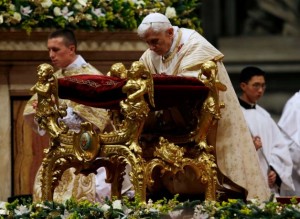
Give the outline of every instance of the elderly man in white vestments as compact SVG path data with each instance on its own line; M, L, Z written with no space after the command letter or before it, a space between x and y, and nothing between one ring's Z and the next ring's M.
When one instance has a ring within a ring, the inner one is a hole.
M240 76L240 88L242 89L242 93L239 99L244 115L253 138L253 142L259 158L261 168L271 190L277 196L285 194L288 191L294 191L294 186L291 175L293 166L289 150L283 135L275 122L267 111L257 104L257 102L263 95L266 87L265 76L265 72L257 67L248 66L242 70Z
M216 148L217 162L219 170L233 182L247 190L247 198L258 198L265 200L269 198L270 194L267 186L260 170L258 159L253 144L251 137L240 108L238 100L226 70L222 62L223 54L210 44L207 40L194 30L173 26L167 17L159 13L151 13L143 19L138 28L138 35L148 44L149 49L145 51L140 60L142 60L151 73L173 75L198 77L200 71L200 67L205 61L213 60L217 62L219 80L227 86L227 92L220 92L220 100L226 104L225 109L222 109L222 117L218 123ZM173 183L175 188L179 180ZM223 182L223 186L231 187Z
M85 61L81 55L77 54L77 43L74 33L70 30L62 29L50 33L47 44L50 58L54 66L60 69L53 74L58 78L74 75L83 74L101 74L99 71ZM75 169L71 168L65 171L60 182L58 187L54 190L54 201L63 202L69 198L73 197L79 200L84 199L92 201L98 200L110 195L111 185L105 182L106 174L105 167L100 167L97 172L97 175L93 174L88 175L87 177L81 174L75 175L74 173ZM80 131L80 123L83 121L88 121L94 124L95 129L101 132L111 127L109 116L106 110L97 108L89 107L67 100L60 100L61 105L64 103L68 106L67 111L67 116L62 119L72 131ZM45 131L38 128L33 118L36 111L35 109L37 104L37 95L35 94L28 102L24 110L24 117L26 121L32 124L32 127L36 127L36 129L40 135L44 135ZM41 166L36 176L34 187L34 192L33 196L35 201L41 200ZM123 191L127 191L131 186L131 185L127 177L123 184Z
M292 179L295 187L295 191L286 193L286 195L291 196L300 196L300 156L299 158L300 150L300 92L298 91L287 101L284 107L282 114L278 123L278 125L285 136L288 142L289 148L293 163Z

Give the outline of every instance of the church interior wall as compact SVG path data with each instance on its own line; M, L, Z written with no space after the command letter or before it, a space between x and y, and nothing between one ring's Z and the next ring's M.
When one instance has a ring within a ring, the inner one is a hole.
M264 97L260 99L259 103L269 111L274 119L278 121L285 103L295 92L299 91L300 73L300 43L299 39L300 35L300 9L298 0L292 0L288 1L280 0L275 1L263 0L247 0L243 1L235 0L203 0L202 13L204 36L225 55L224 63L237 93L240 94L239 83L239 72L245 67L249 65L260 67L267 72L267 88Z

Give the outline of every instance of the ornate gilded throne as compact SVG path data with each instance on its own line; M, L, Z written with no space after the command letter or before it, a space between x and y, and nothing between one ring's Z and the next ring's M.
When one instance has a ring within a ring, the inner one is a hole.
M95 173L99 167L105 167L107 172L107 182L112 183L112 196L121 197L121 188L126 165L131 165L130 179L136 194L144 201L152 194L166 189L173 194L202 194L206 200L216 200L217 187L217 168L215 152L215 137L218 121L221 117L221 109L225 105L219 102L219 91L225 91L227 87L217 80L217 68L216 63L210 61L203 64L198 78L161 75L154 75L147 71L142 63L137 61L131 64L130 69L120 68L120 63L112 66L109 76L83 75L76 75L58 79L53 76L53 67L47 64L42 64L38 70L44 72L43 77L39 76L38 81L32 90L38 94L38 105L35 118L41 128L47 131L50 137L50 143L42 163L42 200L52 200L54 191L64 171L71 167L76 167L76 174L84 174ZM103 108L109 111L114 130L102 133L98 133L93 127L91 121L82 122L80 132L70 131L67 125L59 119L66 115L66 106L60 104L58 99L68 99L77 103L93 107Z

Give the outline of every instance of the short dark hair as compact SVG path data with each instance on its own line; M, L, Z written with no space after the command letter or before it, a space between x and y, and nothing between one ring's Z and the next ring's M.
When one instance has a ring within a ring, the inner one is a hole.
M249 82L253 76L263 76L265 78L266 73L264 73L266 72L257 67L251 66L249 66L245 68L241 71L240 76L240 83L244 82L245 83Z
M67 46L72 45L74 45L77 50L77 41L75 35L73 31L68 29L60 29L58 30L57 30L49 34L48 39L57 38L57 37L61 37L63 38L65 43Z

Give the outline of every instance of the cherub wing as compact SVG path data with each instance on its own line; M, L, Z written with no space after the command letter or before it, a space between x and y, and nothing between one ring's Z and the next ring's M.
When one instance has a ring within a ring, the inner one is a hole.
M147 70L146 69L145 74L147 74L147 81L148 79L147 86L147 92L149 100L150 103L152 107L155 107L154 98L154 88L153 77L151 73Z
M55 104L58 108L59 104L58 91L58 81L56 76L54 75L53 74L49 80L49 82L50 82L52 86L51 87L52 91L51 89L51 94L53 94L54 98Z

